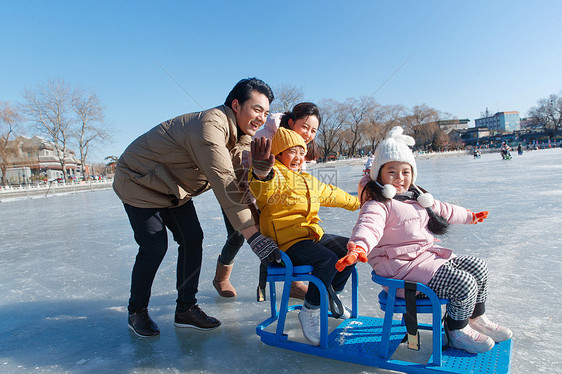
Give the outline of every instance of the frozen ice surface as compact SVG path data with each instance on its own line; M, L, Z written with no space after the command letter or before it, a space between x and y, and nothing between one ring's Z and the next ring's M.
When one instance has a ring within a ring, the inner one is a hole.
M204 255L198 298L203 310L221 320L224 325L210 332L174 328L176 247L170 235L170 249L156 277L149 311L162 330L159 338L140 339L130 333L125 322L131 269L137 249L124 209L112 189L35 199L3 201L0 207L0 373L105 373L217 373L229 370L234 373L286 373L301 372L348 373L385 372L379 369L320 358L268 346L261 342L255 332L256 325L267 317L269 304L255 302L259 262L246 244L237 258L231 279L239 295L233 300L219 298L211 283L218 254L226 236L219 207L212 192L194 199L205 232ZM492 319L510 327L514 331L512 373L560 373L561 299L562 149L527 152L504 162L498 154L484 154L480 160L467 156L418 160L418 183L439 199L461 205L475 211L489 210L490 216L483 224L454 226L442 243L462 254L470 253L488 260L491 276L487 312ZM357 163L332 167L319 165L311 169L314 174L351 192L355 190L363 167ZM359 313L363 315L382 316L375 302L379 287L371 283L369 266L360 263ZM349 235L358 212L322 208L320 214L326 232ZM289 321L291 336L301 337L296 317Z

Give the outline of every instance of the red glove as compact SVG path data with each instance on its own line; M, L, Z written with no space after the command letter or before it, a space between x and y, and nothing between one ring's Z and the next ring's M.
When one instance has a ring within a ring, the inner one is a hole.
M481 211L483 212L473 213L472 211L472 220L471 224L481 223L479 222L481 222L488 217L488 211Z
M362 247L355 245L355 243L350 241L347 245L348 253L347 255L339 259L335 266L339 272L343 271L346 267L354 264L359 261L363 262L367 262L367 256L366 252Z

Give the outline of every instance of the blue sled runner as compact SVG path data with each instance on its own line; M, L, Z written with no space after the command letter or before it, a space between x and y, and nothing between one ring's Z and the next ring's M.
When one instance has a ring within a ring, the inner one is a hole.
M276 347L341 361L408 373L510 373L512 344L512 340L496 343L493 349L484 353L474 354L445 346L443 342L446 338L441 319L441 305L447 304L447 300L440 299L425 285L417 283L419 290L429 297L417 301L417 312L431 314L431 323L417 323L418 329L431 331L422 336L424 345L428 343L429 350L412 351L406 348L407 344L401 344L408 334L404 319L393 319L394 314L406 314L405 300L396 296L397 289L404 288L403 281L382 278L373 273L372 280L388 288L388 292L384 290L379 294L379 303L385 314L384 318L358 316L357 288L358 278L356 269L352 274L352 299L351 318L344 320L330 332L328 320L332 316L328 307L328 293L320 280L311 274L312 266L293 266L286 254L282 253L284 265L268 265L268 280L270 291L271 316L256 327L256 331L263 343ZM296 280L312 282L319 288L321 296L321 308L320 321L321 327L320 346L315 346L290 339L284 330L288 314L301 309L302 305L289 305L289 297L291 282ZM283 289L279 306L277 305L275 282L281 282Z

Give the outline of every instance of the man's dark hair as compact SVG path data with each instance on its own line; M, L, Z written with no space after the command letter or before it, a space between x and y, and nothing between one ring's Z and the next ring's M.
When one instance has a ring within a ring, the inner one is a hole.
M225 105L232 109L232 101L236 98L241 105L250 98L252 91L256 91L263 94L267 97L270 104L274 100L274 96L272 90L268 84L263 81L259 79L254 77L240 80L229 93L225 101Z

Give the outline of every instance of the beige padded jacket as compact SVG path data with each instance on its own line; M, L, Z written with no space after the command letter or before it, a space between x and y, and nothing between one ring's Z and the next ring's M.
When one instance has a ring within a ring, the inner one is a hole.
M249 206L238 186L235 170L242 166L233 164L233 158L238 165L242 150L249 150L249 136L243 134L239 138L235 114L229 107L223 105L204 111L182 115L162 123L140 136L129 145L117 163L113 186L116 193L123 202L136 207L145 208L170 208L184 204L192 198L211 188L234 228L239 231L255 225Z

